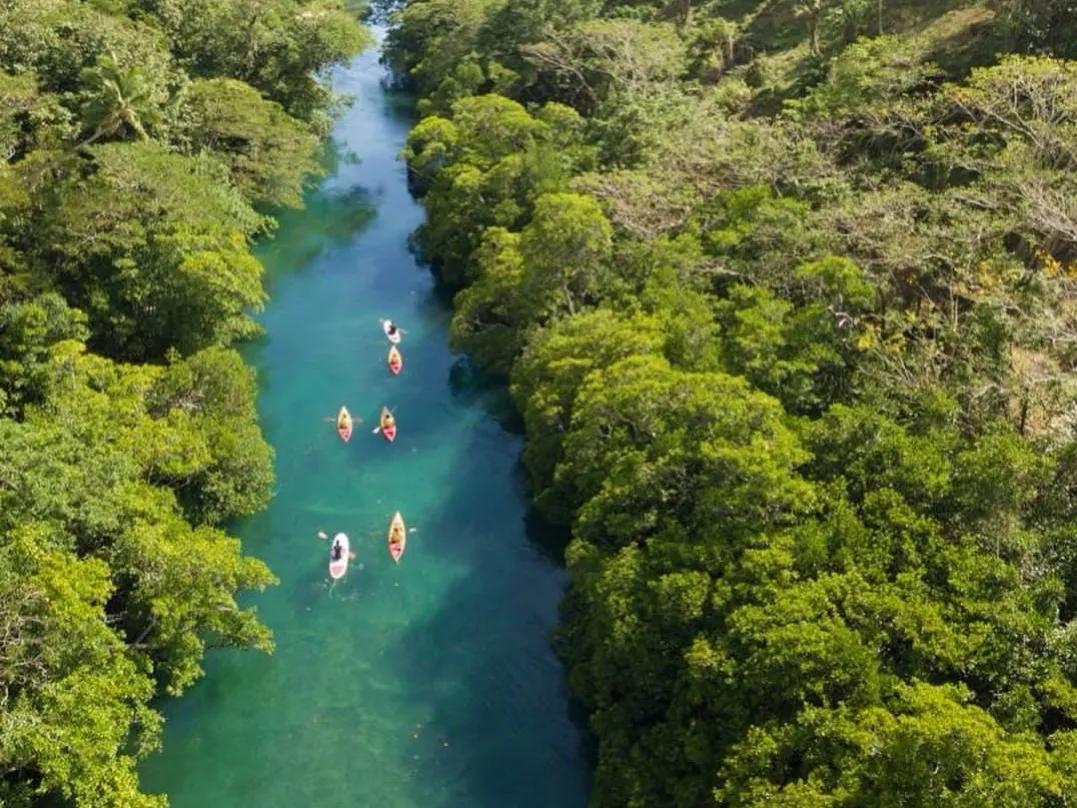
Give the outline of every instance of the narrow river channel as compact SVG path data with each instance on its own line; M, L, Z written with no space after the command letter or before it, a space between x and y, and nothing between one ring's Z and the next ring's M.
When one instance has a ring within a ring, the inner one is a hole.
M244 352L259 373L262 426L276 453L277 495L266 511L235 526L246 550L269 562L281 585L250 599L276 635L274 655L224 650L209 653L205 678L180 699L165 702L164 748L141 768L147 790L166 793L175 808L390 806L578 806L585 805L590 774L584 733L571 718L563 670L548 645L564 580L557 550L548 548L529 526L527 496L518 466L519 438L503 430L504 393L477 388L447 344L450 311L436 295L431 274L410 255L407 240L424 215L406 189L405 169L398 156L412 120L408 102L385 88L386 73L373 49L333 76L336 88L356 98L334 129L337 163L300 210L283 214L276 237L261 247L271 299L260 319L267 334ZM328 587L328 545L315 539L317 530L348 533L357 556L345 580ZM403 326L404 372L391 378L378 317L391 317ZM388 556L384 535L396 509L414 528L399 567ZM327 421L344 403L362 422L346 446ZM383 403L395 410L400 434L392 446L371 431Z

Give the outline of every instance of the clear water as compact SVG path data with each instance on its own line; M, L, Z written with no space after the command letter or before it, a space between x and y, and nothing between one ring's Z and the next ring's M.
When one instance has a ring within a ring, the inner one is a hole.
M268 510L235 526L247 551L268 561L281 585L249 599L276 634L276 654L221 649L208 654L205 678L180 699L166 702L164 748L141 767L146 789L167 793L174 808L246 806L584 806L590 769L585 734L572 717L562 668L548 646L565 577L554 550L530 529L526 493L518 466L519 438L505 431L503 393L481 387L447 346L449 310L407 248L423 212L407 193L405 170L398 156L411 121L406 101L386 90L376 51L369 51L335 76L335 87L357 98L336 126L334 140L341 159L302 210L284 214L276 237L262 248L272 300L261 317L267 335L245 353L260 375L262 428L276 451L277 494ZM344 581L328 586L328 544L314 538L317 531L348 533L358 557ZM378 317L392 317L404 327L404 373L391 378ZM399 567L391 562L384 537L395 510L414 528ZM383 403L395 409L400 433L392 446L371 432ZM331 419L342 404L363 421L347 446L338 439Z

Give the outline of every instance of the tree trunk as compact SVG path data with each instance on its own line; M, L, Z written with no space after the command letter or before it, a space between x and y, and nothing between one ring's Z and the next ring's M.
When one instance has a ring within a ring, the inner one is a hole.
M690 25L692 16L692 0L680 0L680 25L682 28L686 28Z

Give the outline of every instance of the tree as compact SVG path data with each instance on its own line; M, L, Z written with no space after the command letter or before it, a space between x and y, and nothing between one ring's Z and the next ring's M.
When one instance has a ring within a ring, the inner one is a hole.
M329 122L321 118L332 101L331 92L315 78L317 73L352 56L371 43L368 34L338 0L178 0L166 3L155 0L135 0L134 5L154 14L168 36L176 59L188 65L193 76L235 78L253 86L296 118L315 122L321 129Z
M25 405L42 403L48 378L49 350L53 344L67 339L83 340L87 338L86 319L82 312L70 308L58 294L49 293L32 300L0 304L0 391L3 391L8 409L6 414L19 415Z
M154 684L107 623L102 608L114 589L105 564L98 559L76 559L49 540L49 531L44 525L27 525L0 540L0 698L0 768L5 776L0 782L0 798L14 808L28 808L46 794L57 794L79 806L161 808L166 801L139 793L135 762L156 747L161 719L147 706Z
M800 13L807 21L809 37L809 51L812 56L819 56L821 52L819 35L823 17L828 5L827 0L798 0L797 8Z
M1047 804L1063 792L1064 780L1052 769L1047 750L1026 736L1007 732L987 714L968 702L969 694L958 688L918 684L897 689L890 709L881 708L859 711L845 708L805 710L790 728L757 728L737 750L728 766L726 783L715 794L716 799L734 806L826 804L836 799L887 805L905 802L912 804L998 805Z
M614 547L649 536L668 515L691 514L692 523L721 523L729 531L783 521L786 513L801 508L809 495L802 484L790 478L790 469L806 458L792 434L779 421L780 406L770 397L751 391L743 380L717 373L690 373L672 369L666 360L653 356L634 356L619 361L603 371L591 374L576 397L571 430L564 440L564 455L555 472L556 489L580 512L578 527L581 536Z
M593 150L583 145L583 125L577 113L559 104L550 104L531 114L520 104L493 94L466 99L453 106L452 120L428 116L411 132L405 152L414 181L430 211L437 211L419 231L419 240L425 255L436 263L441 278L455 287L474 279L477 272L471 258L482 239L482 227L521 228L529 219L535 199L543 192L563 189L570 175L593 158ZM461 219L465 211L475 219L475 223L465 227Z
M236 602L241 590L261 590L276 579L219 525L264 506L272 492L272 452L258 429L253 375L227 344L257 331L248 314L262 303L261 266L251 253L252 240L272 226L250 203L297 204L318 157L318 140L334 97L316 72L345 58L368 39L353 12L333 0L8 0L0 4L0 517L0 804L17 808L60 803L81 808L162 808L166 798L142 793L136 766L159 742L161 718L151 705L162 691L178 695L200 676L205 649L216 645L272 650L272 637L254 609Z
M238 542L209 525L193 526L185 520L173 487L201 509L193 511L200 521L245 513L265 502L271 476L268 449L254 434L255 446L245 451L257 459L241 468L235 461L236 446L221 437L224 426L242 427L254 421L250 388L235 384L239 358L222 350L195 357L171 370L117 364L82 352L79 344L68 341L52 347L53 378L47 410L30 408L23 424L0 420L5 445L0 454L1 534L31 522L49 527L67 540L58 547L104 561L117 589L108 600L112 621L120 626L133 649L154 658L156 671L175 693L181 691L198 675L206 636L219 643L271 648L269 634L251 611L236 607L233 594L239 589L262 588L275 581L264 564L241 554ZM152 409L173 402L163 413ZM182 409L174 397L186 395ZM231 364L231 378L221 372Z
M207 159L190 159L169 152L154 143L94 145L92 170L88 176L66 176L51 189L58 203L45 213L40 232L47 236L37 250L70 300L88 313L97 344L127 358L161 357L170 346L186 352L253 333L246 311L262 304L261 266L251 254L248 240L264 223Z
M523 324L518 302L519 288L523 280L523 260L519 250L519 235L499 227L490 227L485 231L483 241L477 250L474 261L479 273L479 279L469 287L460 291L455 298L451 332L452 348L466 350L482 368L495 373L507 374L523 343Z
M686 67L686 48L670 23L645 23L629 19L596 19L580 23L564 32L551 30L544 31L547 41L523 46L520 51L538 75L537 80L545 84L572 88L560 95L586 114L593 113L606 99L615 104L620 93L644 94L660 86L669 87Z
M682 31L657 19L685 20L689 4L641 0L593 6L565 2L544 22L535 3L411 3L403 18L407 63L425 70L420 89L443 115L418 124L410 158L427 205L432 258L453 255L455 345L505 373L525 422L525 458L540 508L573 529L566 556L570 579L556 641L598 740L595 805L1054 805L1073 789L1077 696L1072 623L1077 565L1072 539L1077 385L1073 384L1077 221L1072 66L1057 58L993 57L996 30L985 20L963 30L958 54L937 9L903 7L884 21L884 3L841 0L784 4L710 4ZM550 185L516 181L546 135L511 103L552 100L573 106L598 160L574 163ZM1020 48L1064 48L1061 4L1038 4ZM808 47L790 35L786 11L799 11L808 26ZM733 14L740 33L710 13ZM498 86L495 65L513 73Z
M594 198L576 194L558 193L542 195L535 200L534 216L521 233L520 250L525 269L521 292L529 321L541 321L561 311L574 314L587 304L597 302L613 280L608 264L610 258L612 229Z
M254 376L235 351L213 347L172 363L155 382L147 397L147 411L176 431L197 432L205 446L204 461L196 467L185 463L177 467L158 462L153 467L153 478L173 488L193 523L221 524L228 519L257 512L268 503L272 492L272 451L261 436L254 404L257 392ZM167 439L178 443L182 440L174 433Z
M533 335L512 370L512 394L523 414L527 436L524 456L530 475L536 504L549 516L566 522L570 514L552 488L554 469L561 458L563 437L570 427L577 393L591 372L604 369L627 356L654 353L661 349L663 337L658 320L650 317L623 317L607 309L598 308L573 317L555 321Z
M91 134L79 145L87 145L101 138L119 135L133 135L142 140L150 139L145 126L154 126L160 122L161 90L151 84L138 65L125 68L118 65L114 56L109 54L100 56L95 67L84 70L82 77L87 96L83 112L84 124Z
M264 100L255 89L239 81L227 79L207 79L192 82L187 94L191 113L190 138L194 149L204 149L221 156L229 166L235 184L253 204L300 206L306 180L320 171L318 138L308 125L291 117L275 102Z
M692 64L691 70L695 75L710 82L716 81L720 75L734 63L738 38L740 34L737 24L720 16L707 20L693 27L691 44Z

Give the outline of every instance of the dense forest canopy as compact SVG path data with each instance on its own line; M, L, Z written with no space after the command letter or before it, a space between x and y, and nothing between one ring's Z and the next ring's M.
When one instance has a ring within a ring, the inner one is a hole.
M248 314L263 303L262 267L251 252L252 240L273 230L272 206L301 204L304 181L320 168L321 140L336 101L317 74L368 43L355 11L330 0L0 0L0 804L17 808L43 800L89 808L161 806L165 799L141 793L134 766L157 743L161 719L148 703L157 692L180 693L197 678L206 646L272 647L272 638L253 610L237 606L236 592L270 586L274 576L220 527L226 520L262 508L272 491L272 453L256 424L253 375L230 345L257 330Z
M430 213L417 242L456 294L452 339L485 367L508 378L528 431L525 455L537 504L550 519L572 526L567 561L572 577L557 641L600 743L593 803L600 806L1067 805L1077 791L1077 296L1077 23L1064 0L636 0L408 0L390 36L389 60L423 100L406 152L414 187Z

